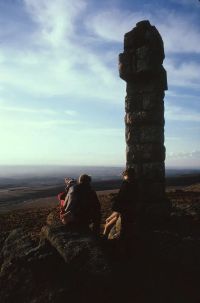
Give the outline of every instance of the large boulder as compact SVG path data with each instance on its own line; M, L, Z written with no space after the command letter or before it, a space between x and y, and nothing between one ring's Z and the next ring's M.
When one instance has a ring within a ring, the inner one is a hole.
M59 226L61 225L61 221L59 215L59 209L57 208L53 209L48 215L46 220L46 224L52 226Z
M110 289L109 285L110 275L110 270L103 252L97 240L89 233L66 231L63 226L57 227L44 226L42 230L42 239L39 244L31 240L30 235L20 229L13 230L9 235L5 241L1 253L0 292L1 303L10 303L14 302L31 303L39 303L48 302L50 303L70 301L75 302L93 302L95 297L95 302L107 302L106 299L109 295Z
M4 243L1 253L0 284L0 293L1 303L24 302L30 303L35 302L39 303L46 302L55 302L55 297L62 292L62 286L57 285L57 277L55 274L56 269L58 276L61 271L61 261L60 259L51 247L47 247L39 245L34 241L33 241L28 233L19 228L11 231Z
M6 239L0 254L2 262L0 275L1 274L6 270L7 266L8 267L14 262L27 256L31 251L35 249L36 246L34 242L30 238L23 230L19 228L20 229L16 229L12 230Z
M41 233L41 240L49 242L52 247L54 247L59 254L63 259L64 262L75 270L89 274L94 275L107 275L110 271L107 261L98 241L92 233L88 230L83 231L72 229L74 230L68 229L65 225L59 226L49 226L47 225L42 228Z

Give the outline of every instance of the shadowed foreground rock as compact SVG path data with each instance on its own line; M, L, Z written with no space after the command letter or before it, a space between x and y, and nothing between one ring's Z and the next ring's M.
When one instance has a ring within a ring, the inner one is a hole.
M73 268L73 270L77 270L77 272L81 272L96 276L106 276L110 274L110 269L103 253L97 241L90 231L77 231L67 230L65 226L60 226L54 227L46 225L42 228L41 235L42 241L48 241L56 250L63 259L65 263Z
M200 241L198 233L191 235L189 225L196 223L191 220L187 221L188 229L182 234L178 232L177 215L168 226L168 229L157 229L147 231L142 234L137 234L126 252L122 242L118 240L110 241L103 245L88 232L68 231L62 226L54 225L42 227L40 246L30 239L29 235L21 229L13 230L5 241L1 253L0 292L1 303L8 303L17 302L28 303L83 302L132 302L139 303L143 302L166 303L194 303L199 302L200 296L198 285L198 279L200 271ZM196 231L199 224L194 227Z
M95 302L106 302L106 298L109 298L109 285L108 280L110 273L110 269L102 251L96 240L89 234L65 231L62 227L53 228L45 225L42 230L42 240L39 246L30 240L29 236L20 229L13 230L8 237L5 242L1 252L0 293L1 303L22 302L62 302L66 301L77 302L93 302L94 296L96 297Z

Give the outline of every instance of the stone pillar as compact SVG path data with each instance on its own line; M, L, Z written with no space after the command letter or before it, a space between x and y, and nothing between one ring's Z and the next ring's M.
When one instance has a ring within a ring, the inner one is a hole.
M148 208L156 204L160 206L165 199L165 168L164 123L164 91L167 90L167 81L166 72L162 65L165 56L162 38L156 28L151 25L149 21L145 20L137 23L135 27L124 36L124 52L119 55L119 69L120 77L127 82L126 90L127 94L125 100L125 109L126 113L125 117L126 133L126 150L127 168L134 168L136 177L140 186L140 200L142 205Z

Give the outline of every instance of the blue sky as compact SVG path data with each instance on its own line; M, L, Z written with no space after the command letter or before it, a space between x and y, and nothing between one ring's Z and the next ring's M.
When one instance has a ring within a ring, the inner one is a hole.
M123 49L123 35L133 28L138 21L149 18L151 25L155 25L163 37L166 57L164 65L167 71L169 88L165 98L165 143L167 151L166 166L171 167L200 167L200 99L200 2L196 0L161 0L157 1L133 0L75 0L0 0L0 135L1 139L0 164L40 164L125 166L124 111L125 83L118 77L118 55Z

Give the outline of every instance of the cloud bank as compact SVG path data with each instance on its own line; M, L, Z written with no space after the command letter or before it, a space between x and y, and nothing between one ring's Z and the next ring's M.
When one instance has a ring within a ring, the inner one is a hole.
M168 74L169 90L165 97L166 109L166 119L176 127L178 123L184 123L188 129L191 125L199 123L200 117L197 110L197 101L200 91L200 79L199 75L200 65L200 36L198 15L197 10L176 10L172 7L164 6L152 9L150 5L139 8L131 2L132 9L123 2L123 8L118 6L120 2L98 5L92 0L88 1L84 0L25 0L14 3L10 11L3 12L4 5L1 3L4 26L0 28L0 37L3 41L0 50L0 103L1 133L4 139L4 155L6 159L6 150L10 150L10 144L7 139L13 140L21 146L16 149L16 155L10 156L9 161L21 157L22 161L27 148L33 159L36 152L37 139L45 155L49 147L56 156L57 151L55 147L66 137L69 141L65 145L67 151L60 154L60 159L70 158L72 154L77 153L77 145L73 140L74 136L79 143L85 138L85 156L93 143L93 154L100 158L98 151L103 157L105 153L99 142L100 137L104 145L117 161L124 158L124 139L122 123L116 122L124 110L125 82L118 78L117 61L118 53L122 50L124 33L132 29L139 20L148 19L157 27L163 38L165 46L166 58L164 64ZM196 150L197 135L187 136L180 128L178 136L183 141L187 141L189 136L193 138L193 144ZM194 1L172 0L182 7L195 5ZM173 133L168 127L166 137L173 137ZM113 155L113 149L119 152L120 156ZM109 139L112 144L106 142L105 137ZM173 146L169 141L169 150ZM178 153L176 145L174 153ZM40 128L42 133L37 135ZM176 104L172 102L176 97Z

